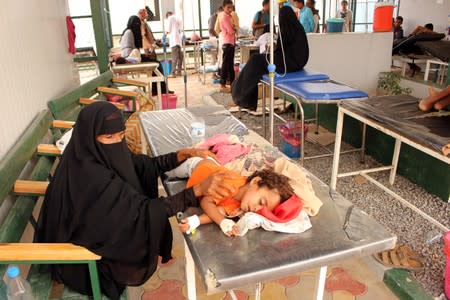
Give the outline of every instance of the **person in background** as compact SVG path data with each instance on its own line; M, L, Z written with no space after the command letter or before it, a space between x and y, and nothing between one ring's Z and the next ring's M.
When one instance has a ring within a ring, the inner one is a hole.
M123 32L120 39L121 57L125 59L128 58L133 50L142 48L141 21L138 16L131 16L127 22L127 26Z
M140 9L137 14L141 21L141 29L142 41L144 52L145 53L147 54L154 53L155 45L155 39L153 33L150 28L147 22L148 16L147 10L144 8L145 9Z
M344 19L343 33L344 32L350 32L352 31L353 15L351 10L349 9L348 8L348 2L347 0L343 0L342 2L341 0L341 9L337 11L336 16L336 18L340 18Z
M282 74L285 72L293 72L301 70L307 64L309 57L309 49L307 37L304 28L299 22L292 8L288 6L282 6L279 12L279 30L277 40L277 46L274 52L274 63L276 66L276 72ZM264 54L253 54L248 61L235 82L232 86L232 96L233 102L243 108L253 110L257 110L258 96L258 84L263 75L268 73L267 67L268 65L268 57Z
M402 26L403 22L403 18L401 16L397 16L394 22L394 41L397 40L402 39L404 36L404 32Z
M126 29L123 32L120 40L121 52L121 56L114 59L116 64L134 63L143 62L159 62L156 57L156 55L152 56L147 54L140 54L140 50L143 46L143 43L141 27L141 20L138 16L134 15L129 18ZM167 91L165 82L161 82L161 89L162 93L173 93L173 91ZM153 96L157 95L157 83L153 81L152 86L152 94ZM161 72L164 72L160 63L157 69Z
M47 188L40 215L35 240L41 243L72 243L85 247L102 258L97 263L101 290L109 299L118 300L125 289L127 285L141 285L151 277L158 265L158 256L165 263L171 259L172 241L172 230L168 218L190 206L199 206L198 197L209 196L219 199L235 193L237 190L225 182L240 178L230 172L210 175L206 180L182 191L177 194L163 198L158 196L158 179L164 173L179 166L186 159L196 156L204 158L215 155L208 151L196 149L183 149L160 156L153 157L131 154L124 139L125 127L122 114L114 105L106 101L99 101L81 109L70 140ZM92 293L89 273L86 265L78 264L51 265L52 278L80 293L87 295Z
M184 60L184 56L182 50L182 40L181 33L182 22L180 18L176 15L169 11L166 13L167 23L167 32L170 36L169 41L169 46L171 47L172 59L172 77L181 76L182 69Z
M424 33L437 33L435 32L434 31L434 25L432 23L428 23L423 26L418 26L411 32L410 36L415 35L421 34Z
M210 52L211 56L211 64L214 65L217 63L218 59L218 41L219 33L215 31L215 27L218 15L220 13L223 11L223 7L219 7L210 17L208 20L208 25L209 41L206 43L209 43L213 48L214 49ZM214 78L219 76L217 76L214 72L213 76Z
M220 73L221 78L220 80L221 88L221 92L230 92L230 89L226 87L227 80L231 86L235 78L234 65L235 44L236 36L236 32L234 27L233 20L231 14L233 10L233 2L230 0L223 0L223 7L224 11L220 15L218 19L221 31L220 34L223 44L222 48L223 52L222 61L222 67Z
M304 29L306 33L314 32L315 22L314 23L314 18L312 12L310 8L306 6L304 0L294 0L293 3L294 7L298 8L299 10L299 20Z
M217 19L219 13L223 11L223 7L219 7L210 17L208 20L208 28L209 38L214 37L218 38L219 37L219 33L215 31L215 27Z
M255 15L253 19L252 24L253 34L256 41L264 32L264 27L269 24L270 20L270 15L269 11L270 7L270 1L268 0L264 0L262 3L262 10L258 11Z
M319 10L316 9L315 6L316 1L314 0L307 0L306 5L306 6L310 8L312 12L314 21L314 28L313 32L315 33L319 33L320 31L319 26L320 18L319 14Z

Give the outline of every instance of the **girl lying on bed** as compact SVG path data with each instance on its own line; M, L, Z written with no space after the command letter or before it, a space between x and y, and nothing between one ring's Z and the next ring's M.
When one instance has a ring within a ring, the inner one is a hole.
M247 178L236 173L237 178L227 183L235 188L236 192L222 199L216 199L212 197L202 197L200 205L204 212L201 216L194 215L182 220L179 227L182 232L190 233L201 224L205 224L213 222L219 225L224 234L228 236L243 235L249 228L244 228L240 227L231 219L250 212L260 215L262 220L266 219L270 223L284 223L295 219L299 214L302 209L302 203L299 198L295 196L288 177L274 172L273 170L267 169L255 172ZM211 174L218 172L226 168L220 165L212 159L207 159L195 158L187 161L184 165L177 169L166 174L170 177L185 177L190 174L190 177L187 183L187 188L201 182ZM252 228L259 227L254 225ZM252 215L254 220L255 214Z

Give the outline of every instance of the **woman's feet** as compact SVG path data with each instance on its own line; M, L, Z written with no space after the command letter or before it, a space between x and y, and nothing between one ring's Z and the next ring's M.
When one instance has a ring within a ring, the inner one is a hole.
M221 85L220 90L220 92L225 93L231 93L231 87L227 87L226 85Z

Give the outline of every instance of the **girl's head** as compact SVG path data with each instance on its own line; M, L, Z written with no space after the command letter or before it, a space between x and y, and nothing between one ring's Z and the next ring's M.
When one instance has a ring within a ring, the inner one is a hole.
M234 10L234 6L233 1L229 0L224 0L222 6L225 13L230 14Z
M271 211L277 206L291 197L294 193L294 192L289 182L289 178L281 174L276 173L272 170L266 169L261 171L257 171L247 178L247 189L241 199L241 209L246 212L250 211L255 212L266 206Z

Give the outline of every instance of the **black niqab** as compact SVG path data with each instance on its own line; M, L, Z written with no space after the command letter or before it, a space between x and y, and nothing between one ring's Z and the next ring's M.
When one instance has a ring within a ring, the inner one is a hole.
M274 63L276 66L276 72L281 74L285 72L291 72L298 71L304 68L309 58L309 48L306 34L303 27L300 23L291 7L283 6L279 12L279 31L277 42L277 47L274 52ZM267 69L269 57L264 54L253 54L239 75L238 79L233 83L232 90L232 97L234 102L241 107L256 110L258 97L258 90L257 86L263 75L268 73ZM284 60L286 63L286 71L284 65Z
M148 199L148 187L144 185L136 173L132 155L124 142L106 145L96 141L96 135L124 130L122 115L115 106L105 100L88 106L81 111L73 130L72 138L67 147L47 190L39 221L39 228L36 238L37 242L68 242L83 246L102 257L97 263L102 292L112 299L118 299L127 285L141 285L152 275L157 266L157 258L160 254L165 262L171 257L172 233L168 218L168 212L162 199ZM53 265L52 270L53 278L63 282L71 288L83 294L92 294L87 265Z

